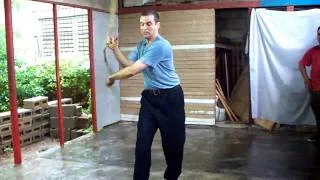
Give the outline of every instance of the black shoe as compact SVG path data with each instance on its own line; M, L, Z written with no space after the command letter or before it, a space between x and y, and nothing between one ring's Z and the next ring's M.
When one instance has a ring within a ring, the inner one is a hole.
M317 141L317 136L315 135L309 137L308 138L307 136L306 141L312 143L316 143Z

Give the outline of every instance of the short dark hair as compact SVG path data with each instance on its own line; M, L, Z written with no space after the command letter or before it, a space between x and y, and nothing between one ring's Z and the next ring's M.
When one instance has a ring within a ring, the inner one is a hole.
M320 29L320 25L317 30L318 32Z
M160 16L158 12L154 10L149 10L142 12L141 16L146 16L153 15L155 22L160 22Z

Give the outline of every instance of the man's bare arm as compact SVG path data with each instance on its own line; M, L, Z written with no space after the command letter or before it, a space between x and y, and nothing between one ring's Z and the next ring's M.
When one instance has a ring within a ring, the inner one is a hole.
M310 89L310 81L307 73L306 70L305 66L301 64L299 64L299 69L301 73L304 80L305 85L307 89Z
M119 46L117 45L119 44L118 39L117 37L112 37L108 36L106 40L106 46L110 48L113 52L117 60L120 64L121 66L125 67L129 66L133 64L133 62L129 61L123 54L120 50Z
M128 60L123 54L120 50L119 47L116 47L113 49L112 50L115 56L118 61L123 67L127 67L133 64L133 62Z
M147 66L146 64L140 62L140 60L137 61L131 65L126 67L111 75L107 78L106 83L109 87L110 86L114 83L115 80L127 79L139 73L144 70Z

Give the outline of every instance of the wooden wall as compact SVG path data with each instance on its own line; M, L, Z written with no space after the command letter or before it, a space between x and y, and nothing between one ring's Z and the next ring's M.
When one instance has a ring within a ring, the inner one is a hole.
M201 10L187 10L160 12L160 34L171 42L174 50L174 59L177 72L181 80L181 84L185 94L187 123L192 124L214 124L215 94L215 88L214 84L215 74L215 50L214 46L215 40L215 13L214 9L203 9ZM121 120L137 120L140 106L139 102L140 98L140 94L143 89L143 76L141 74L121 82ZM119 29L120 45L126 56L129 52L129 49L135 47L137 43L141 38L139 27L139 22L140 14L124 14L119 16Z

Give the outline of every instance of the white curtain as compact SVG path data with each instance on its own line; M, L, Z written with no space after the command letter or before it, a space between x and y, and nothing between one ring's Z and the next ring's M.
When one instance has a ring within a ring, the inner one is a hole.
M252 118L261 118L277 122L283 124L315 124L315 119L309 104L309 95L304 86L303 80L299 72L298 63L306 51L317 44L316 35L318 26L320 26L320 10L316 9L304 11L288 12L290 11L275 11L263 9L254 9L251 15L249 52L250 62L250 79L251 91L252 113Z

